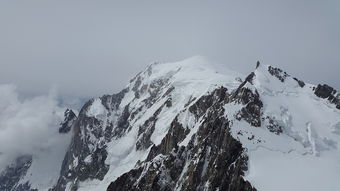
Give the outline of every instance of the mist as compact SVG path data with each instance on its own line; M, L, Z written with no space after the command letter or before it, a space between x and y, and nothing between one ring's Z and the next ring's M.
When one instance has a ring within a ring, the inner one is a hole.
M246 75L254 69L256 61L278 67L303 80L314 84L326 83L340 90L340 82L338 76L340 57L340 1L291 1L215 1L211 2L183 1L162 2L156 1L139 2L127 1L122 2L112 1L48 1L44 0L18 1L0 1L0 83L10 83L16 85L20 95L33 97L48 91L52 86L56 86L61 96L70 97L95 97L116 92L122 89L132 77L150 63L155 61L168 62L177 61L196 55L200 55Z
M30 155L51 149L59 148L59 145L69 144L66 140L70 139L64 135L58 133L59 124L63 119L64 108L59 107L56 99L57 95L54 89L47 94L28 99L21 100L14 85L7 84L5 85L0 85L0 172L12 160L19 156Z

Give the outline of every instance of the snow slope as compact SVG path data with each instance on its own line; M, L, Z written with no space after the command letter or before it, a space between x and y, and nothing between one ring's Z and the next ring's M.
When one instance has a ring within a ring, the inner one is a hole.
M331 190L336 187L340 188L340 184L337 180L340 176L340 153L338 147L340 140L339 134L340 112L335 106L328 101L318 97L314 93L314 85L306 84L302 87L297 80L282 71L276 76L268 72L271 66L259 65L254 72L254 76L251 83L246 83L245 87L258 92L263 105L261 112L261 127L254 127L245 121L236 119L237 114L243 106L234 102L225 105L226 116L234 122L231 128L233 136L240 141L247 150L249 157L249 170L245 178L251 182L258 190L321 190ZM173 103L172 107L162 110L158 117L151 139L154 144L158 145L166 134L172 120L180 113L179 120L183 125L191 128L190 132L180 145L186 145L198 129L199 124L184 105L194 98L198 98L209 93L215 88L221 86L227 87L231 93L242 84L237 78L244 78L244 76L228 70L221 72L200 56L176 63L154 64L139 75L142 79L141 86L148 87L155 82L161 79L169 79L167 87L175 87L171 95ZM105 189L108 183L113 181L125 172L133 168L138 160L144 161L150 149L136 152L135 143L138 139L138 132L137 127L144 123L166 100L159 99L137 120L133 122L132 129L124 138L110 142L108 150L110 154L105 163L111 166L103 181L89 181L80 184L80 190L95 189ZM132 91L123 99L121 107L130 102L130 107L137 107L144 103L133 99ZM281 127L281 133L271 132L268 128L271 122ZM140 96L146 98L151 96L147 93ZM132 90L135 81L128 86Z
M138 160L142 161L148 156L149 149L143 150L136 150L136 144L138 137L138 128L155 113L157 109L161 107L171 97L172 106L161 111L157 118L154 131L151 137L151 141L155 144L159 144L166 134L170 126L170 124L179 113L182 112L183 122L190 126L193 122L188 119L190 117L188 113L186 104L191 100L196 99L206 94L210 91L217 87L222 86L232 89L236 88L240 82L235 78L243 78L241 74L227 69L219 70L217 65L213 65L204 58L200 56L196 56L179 62L171 63L155 63L151 65L144 71L139 74L126 88L132 90L140 77L141 82L140 86L145 89L138 99L136 99L133 91L130 91L125 95L120 105L120 109L129 104L131 111L144 105L144 100L150 97L150 90L154 84L162 83L162 90L157 94L164 95L170 88L173 89L169 95L156 100L146 111L142 110L138 115L137 119L130 122L131 126L131 130L119 139L113 140L107 145L108 156L105 163L110 165L110 169L102 181L96 180L91 180L79 183L79 191L94 190L105 190L111 182L124 173L132 169ZM95 111L100 111L103 106L98 106L96 100L88 112L88 115L94 115ZM165 80L167 83L160 82Z
M313 89L314 85L310 84L300 87L297 82L292 77L288 77L282 82L277 78L268 72L269 66L261 66L254 71L255 75L253 82L250 86L257 90L263 103L262 115L264 118L269 117L282 127L283 132L277 135L267 130L268 120L263 120L262 126L255 128L251 126L243 121L236 121L232 129L234 136L241 140L242 144L248 149L249 157L249 171L245 178L251 182L258 190L268 191L273 190L307 190L311 191L324 190L335 190L340 187L339 176L340 178L340 152L339 148L340 138L336 131L340 122L340 110L328 101L315 96ZM245 131L244 136L238 135L237 131ZM252 140L247 139L252 136L254 136Z
M203 112L206 103L198 100L209 100L209 95L223 86L226 90L228 99L217 101L223 104L224 112L222 117L230 122L230 132L233 138L240 141L248 157L248 169L244 177L258 190L265 191L280 190L333 190L340 187L340 152L339 148L340 138L340 111L334 103L315 95L315 85L305 83L272 66L259 64L251 75L246 76L230 70L223 66L212 64L200 55L179 62L169 63L153 63L134 78L130 82L122 92L93 99L86 103L80 112L72 133L61 135L57 138L61 143L51 139L51 144L57 146L33 156L32 165L20 183L30 182L31 188L36 188L40 191L48 188L85 191L92 190L106 190L113 181L135 168L149 157L153 146L161 145L166 137L172 124L179 123L187 132L174 132L185 136L177 145L186 147L192 142L202 126L206 113L198 114L194 112ZM161 161L166 157L159 154L147 163L142 175L147 174L150 165ZM180 177L187 171L190 163L186 163ZM176 182L176 189L180 189L184 182ZM193 112L190 108L196 104L200 105ZM209 161L204 161L204 175ZM209 189L209 181L204 188ZM61 167L60 175L57 182L58 174ZM206 95L208 99L200 99ZM246 104L243 99L249 99Z

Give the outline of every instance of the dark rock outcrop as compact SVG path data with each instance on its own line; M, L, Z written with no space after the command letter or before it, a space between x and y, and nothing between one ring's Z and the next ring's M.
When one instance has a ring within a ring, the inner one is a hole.
M190 142L185 146L179 146L179 144L187 135L187 130L175 119L172 123L169 131L162 141L160 145L154 145L151 149L149 155L146 160L137 164L136 168L124 174L111 183L107 190L109 191L128 190L161 190L170 191L175 189L186 190L223 190L250 191L257 190L242 178L247 168L247 158L240 142L233 138L230 133L230 125L228 120L224 115L223 105L226 98L227 93L226 89L222 87L217 89L209 95L202 97L191 106L189 111L197 117L204 116L198 129L197 133L192 136Z
M105 96L87 101L77 116L69 109L65 111L65 120L60 124L59 133L65 133L72 132L72 139L61 166L60 175L56 185L52 185L50 191L62 191L68 188L73 191L77 191L80 183L84 181L92 181L107 184L107 178L112 178L108 191L128 190L139 191L205 190L252 191L256 190L244 177L248 167L247 149L243 147L240 140L255 144L264 141L251 130L258 126L275 134L287 133L286 125L275 112L271 113L266 110L268 105L264 105L260 96L266 96L272 86L265 87L260 75L264 73L267 83L276 82L270 85L277 85L284 90L269 95L292 93L284 91L306 86L304 82L291 76L282 70L271 66L263 67L257 62L255 71L250 73L244 80L235 76L236 81L225 82L231 90L209 83L209 93L203 89L191 94L183 96L181 91L187 90L185 86L189 84L188 90L200 86L201 82L191 85L195 79L186 80L173 78L177 72L186 68L180 64L170 70L154 68L157 63L152 64L144 71L131 80L129 86L116 94ZM32 162L32 157L24 157L8 168L0 174L0 190L9 191L35 191L28 182L17 185L23 176L24 177ZM313 89L316 96L328 100L340 110L340 95L331 87L327 85L319 85ZM163 74L152 76L154 72L159 71ZM126 149L116 148L122 144ZM113 169L121 165L124 169ZM110 167L113 173L107 174ZM176 76L186 76L182 73ZM127 173L120 174L123 170ZM302 92L309 90L305 88ZM256 78L258 73L260 78ZM181 103L184 99L186 103ZM116 177L117 172L120 176Z
M153 132L154 132L155 126L156 121L159 114L162 110L164 105L162 106L156 110L156 111L149 119L145 121L143 125L139 127L138 134L139 137L136 143L136 148L137 150L146 149L150 147L153 144L150 139Z
M121 127L113 131L113 124L109 123L105 123L97 118L92 116L88 116L87 112L95 100L93 99L84 104L80 112L78 117L75 121L73 127L73 132L74 134L71 143L63 161L59 179L56 186L52 190L54 191L65 190L67 183L71 183L71 190L77 190L78 181L83 181L89 179L97 179L102 180L110 167L105 162L107 156L106 145L106 141L110 141L115 136L120 136L128 127L126 116L130 116L128 110L122 113L119 118ZM102 105L109 111L108 115L116 115L117 110L121 101L126 93L126 89L117 94L105 95L100 98Z
M276 67L269 66L268 69L269 73L273 76L274 76L280 80L282 82L286 81L285 80L289 75L284 71L279 68L274 68Z
M298 79L294 77L292 78L299 83L298 84L302 89L305 85L305 83L301 80Z
M263 104L261 100L257 91L256 89L253 93L253 91L248 88L242 87L244 88L239 89L239 91L236 97L237 99L236 101L244 105L245 105L238 113L235 118L239 120L243 119L253 126L258 127L262 126L261 125L261 110L263 106Z
M268 72L273 76L277 78L282 82L285 82L286 78L289 77L290 77L290 75L281 69L280 68L276 68L271 66L268 67ZM295 77L292 78L298 83L298 84L302 89L305 85L305 83L301 80L300 80Z
M69 182L72 190L77 190L78 182L90 179L95 179L102 180L108 171L110 166L104 163L108 154L106 149L107 143L115 139L119 139L131 130L131 122L140 119L143 115L153 104L161 99L166 97L166 101L163 106L156 111L153 116L140 127L136 144L137 150L143 150L148 148L153 144L150 139L154 129L154 126L157 120L157 116L163 107L171 107L172 103L170 94L175 88L169 85L169 80L174 73L169 73L166 77L151 81L150 84L144 84L144 79L149 77L152 73L153 64L146 69L146 71L139 74L131 81L131 86L123 90L117 94L109 95L105 95L99 98L101 103L105 109L104 113L99 114L103 116L88 116L87 111L91 108L94 103L94 99L89 100L83 107L79 113L79 115L73 126L73 137L69 148L64 159L61 170L59 179L57 185L51 190L55 191L64 190ZM121 107L122 98L129 92L133 93L134 97L130 102ZM129 104L138 99L139 105L132 107Z
M274 118L270 117L267 116L266 118L268 121L267 129L271 132L272 132L278 135L282 133L283 131L283 127L281 126L280 125Z
M29 184L28 183L22 184L18 184L19 180L26 175L26 173L32 162L32 156L26 156L26 155L17 158L14 163L7 167L0 175L0 190L3 191L38 191L35 189L31 189Z
M334 98L333 94L335 94L334 89L326 84L323 85L319 84L318 85L315 90L314 92L315 94L316 95L321 98L327 98L331 99Z
M318 86L317 87L312 90L314 90L314 94L319 97L324 99L328 99L331 103L335 104L337 109L340 109L340 93L337 94L337 91L329 85L325 84L324 85L318 84Z
M59 133L68 133L71 129L74 124L74 123L77 118L76 114L72 111L72 110L68 109L64 112L64 120L60 125L61 127L59 129Z

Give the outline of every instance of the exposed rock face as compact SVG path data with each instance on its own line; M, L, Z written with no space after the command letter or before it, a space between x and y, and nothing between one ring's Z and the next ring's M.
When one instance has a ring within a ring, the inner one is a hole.
M324 99L328 99L330 102L335 104L337 109L340 109L340 96L339 92L338 95L335 89L331 87L326 84L322 85L320 84L319 83L317 87L316 87L314 92L316 96L317 96Z
M276 67L269 66L268 69L269 73L274 76L278 78L281 82L284 82L285 80L289 75L284 71L279 68L274 68Z
M163 106L158 109L157 110L150 118L145 121L143 125L139 127L138 134L138 136L140 136L136 143L136 149L139 150L144 150L148 148L152 145L152 141L150 140L151 136L155 129L155 124L157 120L157 117L162 110L163 108Z
M230 104L241 105L234 119L246 121L250 126L261 128L265 123L265 127L272 133L278 135L285 133L281 121L272 116L266 116L263 112L264 106L259 93L252 81L256 78L255 73L251 73L235 90L228 92L228 89L223 87L215 89L212 93L202 96L198 100L193 99L187 104L190 105L189 110L195 117L199 126L196 133L191 138L187 145L182 143L191 131L178 122L177 118L173 121L167 134L159 145L153 145L146 159L136 164L135 168L124 174L111 183L107 190L109 191L128 190L232 190L256 190L249 182L244 180L244 172L248 169L247 165L248 157L240 142L231 135L232 122L228 118L233 118L233 116L224 116L224 104ZM301 88L305 86L304 82L296 78L292 78L285 72L280 69L269 66L268 73L277 78L284 84L288 77L296 81ZM258 143L262 142L261 138L249 134L248 140Z
M109 166L104 163L107 156L106 145L106 141L111 140L112 137L120 135L127 127L125 124L125 113L123 112L118 121L120 121L120 129L112 132L112 128L113 124L110 122L99 120L106 115L115 115L119 104L125 92L125 89L121 92L110 96L106 95L97 100L92 99L85 104L81 110L77 119L75 122L73 131L74 135L70 146L64 159L60 173L61 175L56 186L52 190L58 191L61 190L65 190L68 183L71 190L77 190L78 181L83 181L87 179L103 179L108 170ZM95 110L105 109L111 113L96 113L92 115L87 114L96 100L99 107L104 107L102 108L91 108L97 112L103 112Z
M324 98L328 98L333 95L333 92L335 90L331 87L325 84L323 85L321 85L320 84L316 87L315 91L315 95L317 95L319 97Z
M190 110L197 118L201 118L200 125L196 134L191 139L187 146L182 146L178 145L186 136L186 130L175 120L172 124L168 133L160 145L152 147L147 160L138 164L136 168L121 176L108 187L107 191L126 190L219 190L256 190L246 181L242 177L247 169L247 158L241 144L230 135L230 125L228 119L224 117L224 113L223 104L227 97L227 89L222 87L216 90L212 93L199 99L196 103L191 106Z
M279 68L277 68L270 66L268 68L269 73L273 76L274 76L280 80L282 82L284 82L287 77L290 77L290 75L281 69ZM300 80L295 77L293 77L293 78L298 84L302 89L305 85L305 83L304 82Z
M283 132L283 128L276 120L271 117L267 116L266 119L268 120L268 124L267 127L269 131L274 133L278 135L282 133Z
M258 150L272 152L282 155L293 153L294 157L303 156L318 152L322 149L329 150L336 148L340 127L333 103L340 109L339 96L330 86L320 85L312 91L313 86L290 76L281 69L270 66L262 66L258 61L255 71L245 77L231 72L220 74L218 70L213 70L196 59L180 63L162 64L154 63L132 79L127 87L117 94L103 96L86 102L77 117L72 110L65 111L65 119L59 130L59 136L72 136L72 140L61 165L60 176L53 179L58 181L46 186L52 191L65 191L104 190L112 191L125 190L145 191L158 190L170 191L175 190L210 190L253 191L260 188L251 179L250 172L255 165L251 165L248 173L248 163L253 164L252 153ZM0 190L29 191L32 184L25 181L19 184L20 180L35 164L30 157L8 168L0 176ZM323 135L327 128L318 131L319 126L330 124L333 131ZM312 115L302 114L306 106L313 110ZM324 112L328 116L315 119L316 114L323 116ZM317 96L330 101L319 100Z
M245 106L240 110L236 116L236 119L240 120L243 119L253 126L257 127L261 126L261 108L263 107L263 103L260 99L259 94L255 88L255 90L249 89L249 88L245 86L249 84L252 86L253 81L252 83L254 76L255 78L255 74L252 72L251 74L247 76L243 83L241 83L239 87L233 93L228 100L230 101L228 102L236 102L241 104Z
M253 126L257 127L261 126L261 109L263 106L263 104L259 97L259 95L257 91L251 92L253 91L247 88L243 88L241 89L240 89L238 94L237 96L238 100L236 100L244 105L245 105L236 116L236 119L240 120L243 119Z
M298 82L299 85L302 89L305 85L306 84L302 81L294 77L293 79Z
M32 156L22 156L18 158L17 158L15 162L6 168L0 175L0 190L3 191L38 191L30 189L30 187L28 183L22 184L19 183L19 181L26 173L32 162Z
M149 119L145 120L143 124L139 126L136 144L136 150L146 150L153 144L150 138L153 133L158 116L160 112L172 106L172 101L170 93L175 89L169 84L169 80L175 71L170 73L166 76L159 79L152 80L149 84L145 84L144 80L152 74L152 64L146 71L139 74L131 81L131 85L117 94L111 95L105 95L99 98L88 101L82 108L77 119L75 121L73 127L73 136L71 144L67 152L62 165L60 177L57 184L52 190L58 191L68 189L77 191L79 182L93 179L102 180L108 171L110 166L105 163L108 155L107 148L107 144L113 140L119 139L130 132L132 123L139 120L143 117L143 113L148 111L153 104L161 99L165 101L153 114ZM128 93L133 95L126 105L120 105L123 99Z
M68 109L64 112L64 121L60 124L61 126L59 129L59 133L68 133L71 129L74 124L74 123L77 118L76 114L72 111L72 110Z

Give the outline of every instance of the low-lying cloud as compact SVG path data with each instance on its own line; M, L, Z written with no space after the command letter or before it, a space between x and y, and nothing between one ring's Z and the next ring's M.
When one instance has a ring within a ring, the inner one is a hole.
M0 85L0 161L0 172L5 165L19 155L24 155L47 149L52 145L57 143L58 136L58 125L62 119L64 109L58 106L55 90L51 90L48 94L28 99L20 99L18 94L14 85Z

